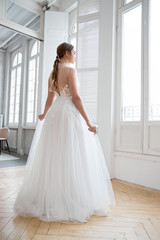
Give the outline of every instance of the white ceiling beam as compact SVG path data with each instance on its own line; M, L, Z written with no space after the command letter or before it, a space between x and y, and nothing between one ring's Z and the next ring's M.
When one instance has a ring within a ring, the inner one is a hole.
M40 14L42 11L41 7L40 5L35 3L35 2L28 0L27 1L21 0L9 0L12 2L22 7L23 8L24 8L30 11L40 15Z
M49 1L50 2L46 5L49 7L50 7L58 0L53 0Z
M3 49L6 49L7 48L15 42L19 40L18 39L22 37L22 35L15 34L17 35L9 41Z
M6 19L0 19L0 25L7 28L15 31L25 36L31 37L39 40L44 40L43 34L37 32L24 26L22 26L18 24L13 22Z
M0 41L0 47L4 42L5 41Z
M75 9L76 7L77 9L77 0L62 0L60 6L60 10L59 8L60 11L69 12Z
M19 33L16 32L14 33L13 33L6 39L4 40L6 41L1 41L0 44L0 48L2 48L10 41ZM28 25L34 23L35 22L37 17L35 17L27 23L26 27L28 27Z
M1 41L0 44L0 48L4 48L2 47L5 46L7 43L8 42L14 37L18 34L16 33L14 33L10 35L5 41Z
M7 28L17 32L23 35L27 36L40 40L44 40L43 32L43 28L44 12L43 14L42 10L39 10L33 7L29 6L25 3L27 1L19 0L11 0L11 1L16 3L33 12L40 16L40 24L41 30L40 28L40 33L30 29L26 27L9 20L6 17L6 0L0 0L0 25ZM27 2L28 4L28 1ZM40 9L40 6L39 7Z

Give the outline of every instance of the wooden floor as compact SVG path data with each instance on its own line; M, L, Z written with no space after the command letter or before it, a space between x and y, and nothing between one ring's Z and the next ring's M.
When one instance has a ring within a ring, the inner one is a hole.
M91 216L87 223L77 224L67 224L55 222L48 223L42 221L37 218L24 218L16 215L13 210L13 206L19 188L23 180L24 166L19 167L0 168L0 240L12 239L17 240L21 239L26 240L71 240L103 240L101 239L116 240L160 240L160 191L147 188L137 185L115 179L112 182L116 198L117 206L111 210L107 217Z

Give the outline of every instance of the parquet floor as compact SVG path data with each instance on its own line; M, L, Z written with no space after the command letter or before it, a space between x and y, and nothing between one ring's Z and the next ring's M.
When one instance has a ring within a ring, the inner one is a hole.
M91 216L87 223L77 224L68 224L53 222L48 223L42 221L37 218L24 218L16 215L13 210L13 206L19 188L23 180L24 166L19 167L0 168L0 240L52 240L101 240L105 239L110 240L160 240L160 191L148 188L115 179L112 180L112 184L114 189L117 205L116 207L111 210L107 217Z

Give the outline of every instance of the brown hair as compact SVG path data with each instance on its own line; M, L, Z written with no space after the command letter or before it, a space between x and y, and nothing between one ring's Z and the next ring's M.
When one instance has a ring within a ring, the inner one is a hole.
M60 61L61 57L62 59L67 50L70 54L71 52L71 51L74 47L74 46L68 43L65 42L61 44L57 47L57 53L56 60L54 62L52 76L53 82L54 80L54 87L57 88L58 86L58 78L57 80L58 74L58 65Z

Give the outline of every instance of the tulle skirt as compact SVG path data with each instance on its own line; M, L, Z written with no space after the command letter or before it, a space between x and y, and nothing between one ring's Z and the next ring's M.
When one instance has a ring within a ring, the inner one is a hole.
M37 126L33 138L25 169L24 180L15 202L14 209L17 214L24 217L37 217L45 222L58 221L65 223L81 223L86 222L91 215L106 216L110 210L110 206L116 205L112 186L104 157L97 134L90 132L85 122L69 96L59 96L55 101L49 110L46 116L42 121L38 120Z

